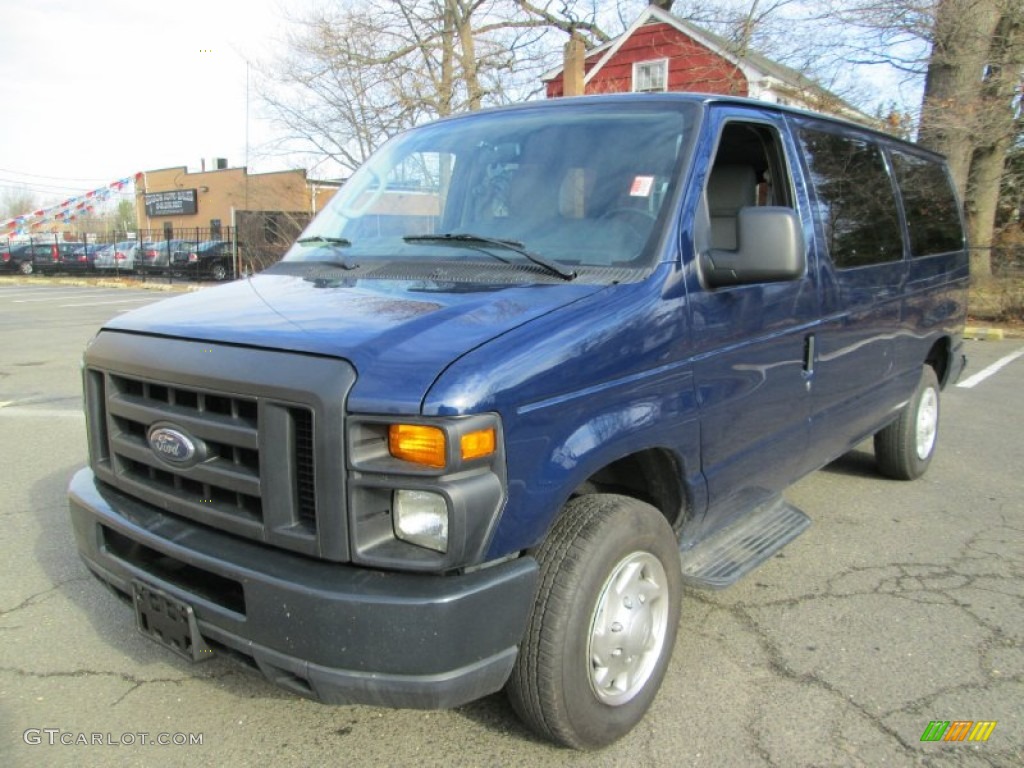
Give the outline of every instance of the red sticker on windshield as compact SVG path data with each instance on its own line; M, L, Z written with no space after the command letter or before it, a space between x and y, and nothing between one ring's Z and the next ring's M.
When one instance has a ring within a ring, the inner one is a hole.
M641 197L649 197L653 186L654 176L636 176L632 183L630 191L630 196Z

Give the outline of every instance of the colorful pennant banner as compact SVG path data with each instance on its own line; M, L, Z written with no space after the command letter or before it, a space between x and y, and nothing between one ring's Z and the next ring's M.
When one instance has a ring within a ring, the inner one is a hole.
M104 202L133 182L141 182L144 174L140 172L115 181L106 186L91 190L82 195L69 198L58 205L25 214L0 222L0 236L11 236L29 234L48 223L67 223L94 212L97 204Z

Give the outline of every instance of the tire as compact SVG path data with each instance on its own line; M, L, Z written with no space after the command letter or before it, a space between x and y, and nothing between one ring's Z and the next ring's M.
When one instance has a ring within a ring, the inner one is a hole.
M18 270L20 274L25 275L29 275L33 274L34 266L31 260L23 261L18 265Z
M922 369L920 380L912 398L904 407L895 421L875 434L874 441L876 460L881 473L893 479L912 480L922 476L926 471L934 454L938 439L939 421L939 385L935 370L926 364Z
M626 496L584 495L569 502L551 532L535 554L541 567L535 606L505 693L525 725L542 737L576 749L597 749L624 736L642 719L661 685L676 640L682 587L679 552L674 533L665 518L655 508Z
M221 262L217 262L211 268L211 276L213 280L219 282L225 280L228 275L228 271L226 265Z

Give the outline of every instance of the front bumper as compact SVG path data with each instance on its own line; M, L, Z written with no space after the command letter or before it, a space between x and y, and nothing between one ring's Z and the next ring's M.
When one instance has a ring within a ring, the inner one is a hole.
M538 572L536 561L526 556L467 574L444 576L377 571L317 560L226 534L163 512L98 482L89 468L74 475L69 488L69 507L79 552L91 572L127 599L136 580L155 586L194 607L200 633L210 644L248 656L268 679L292 691L333 704L360 703L393 707L452 708L499 690L509 677L533 602Z

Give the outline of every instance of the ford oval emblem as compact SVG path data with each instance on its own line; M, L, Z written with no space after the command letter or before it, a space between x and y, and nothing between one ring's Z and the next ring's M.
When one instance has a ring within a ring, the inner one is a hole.
M164 426L155 426L148 434L148 441L151 449L158 457L168 462L176 464L185 464L191 461L196 455L197 450L195 442L185 433L175 428Z

